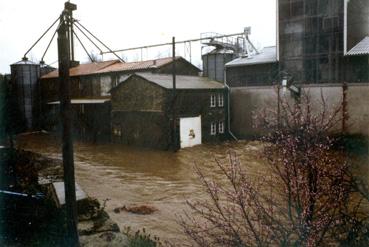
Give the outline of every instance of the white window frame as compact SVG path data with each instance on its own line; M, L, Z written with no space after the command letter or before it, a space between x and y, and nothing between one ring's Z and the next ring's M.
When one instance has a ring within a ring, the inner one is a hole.
M210 135L216 135L216 129L217 125L216 122L211 122L210 129Z
M211 94L210 99L210 107L216 107L216 95L215 94Z
M224 121L219 121L218 124L218 133L220 134L224 134Z
M222 94L218 94L218 105L219 107L223 107L224 105L224 95Z

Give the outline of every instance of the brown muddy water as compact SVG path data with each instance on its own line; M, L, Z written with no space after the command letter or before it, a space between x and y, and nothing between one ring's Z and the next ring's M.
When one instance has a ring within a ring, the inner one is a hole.
M156 235L162 240L169 240L173 242L183 241L185 237L177 223L178 215L182 214L184 210L188 209L185 204L185 200L203 199L206 195L201 186L193 168L195 164L203 171L206 176L215 178L220 182L222 179L218 170L216 169L215 158L227 163L228 153L231 150L236 152L249 175L257 177L266 171L259 157L262 146L260 142L251 142L242 141L238 142L228 142L220 144L209 144L181 150L177 153L137 148L112 144L92 144L75 142L75 162L76 180L89 195L98 199L102 202L107 198L106 210L113 220L117 222L121 229L130 226L133 232L143 228L152 235ZM44 134L33 134L20 136L16 145L20 148L40 153L55 158L61 158L61 146L57 138ZM113 213L113 209L125 205L151 205L159 210L150 215L137 215L125 212Z

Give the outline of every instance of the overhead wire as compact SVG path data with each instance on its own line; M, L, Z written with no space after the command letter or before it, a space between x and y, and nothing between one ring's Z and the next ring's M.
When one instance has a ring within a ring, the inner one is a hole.
M120 61L124 63L125 61L113 51L99 39L86 28L77 20L75 20L76 25L77 24L93 37L95 39L107 49L108 49L110 53L114 54Z

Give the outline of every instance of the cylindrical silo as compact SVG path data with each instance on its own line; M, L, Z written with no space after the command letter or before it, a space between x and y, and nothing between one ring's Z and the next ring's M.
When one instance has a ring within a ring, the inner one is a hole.
M37 129L39 124L39 120L41 111L40 90L39 80L40 76L40 65L27 60L28 59L24 59L18 62L11 65L11 82L13 93L17 99L18 107L22 117L25 121L26 126L25 126L28 130Z
M214 50L210 52L203 55L202 54L203 68L203 75L213 80L219 81L220 82L224 82L224 72L225 64L231 61L236 58L236 54L231 50L223 49L214 49Z

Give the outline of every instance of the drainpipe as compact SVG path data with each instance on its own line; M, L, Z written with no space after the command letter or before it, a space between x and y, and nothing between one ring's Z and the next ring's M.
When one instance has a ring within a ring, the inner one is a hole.
M238 141L238 138L232 133L230 125L230 88L228 84L227 83L226 71L226 67L224 67L224 84L227 89L228 96L227 99L227 109L228 107L227 112L228 128L228 132L232 137L234 140Z

